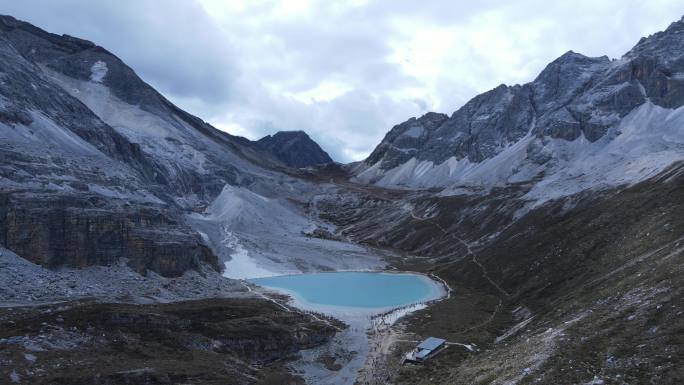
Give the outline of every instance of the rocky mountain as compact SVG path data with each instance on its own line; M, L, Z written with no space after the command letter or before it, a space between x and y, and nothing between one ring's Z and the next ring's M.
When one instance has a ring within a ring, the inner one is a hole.
M303 131L280 131L273 135L269 135L258 140L256 143L270 153L277 159L287 166L292 167L299 168L330 163L333 161L325 151Z
M133 70L111 53L91 42L68 36L57 36L7 15L0 18L0 61L2 72L0 87L0 178L0 243L34 262L49 266L83 266L112 263L124 257L136 271L144 272L148 269L166 275L179 275L201 263L208 263L220 269L217 250L210 250L197 232L188 225L188 212L201 212L228 186L268 184L267 194L285 198L289 192L278 194L284 180L296 181L281 173L281 162L298 166L329 161L329 157L304 133L280 133L256 143L218 130L175 106L137 76Z
M0 215L0 242L33 261L50 266L62 265L83 266L95 263L107 263L124 256L130 257L131 266L142 272L148 267L165 274L178 274L202 260L217 264L216 260L194 237L185 235L186 230L172 219L171 209L164 205L165 197L157 187L167 183L168 170L145 153L141 143L133 142L102 120L77 98L72 96L53 79L63 75L52 68L64 68L75 71L66 61L72 60L82 66L88 56L93 66L103 59L119 65L119 71L129 70L105 51L91 43L69 37L59 38L7 16L0 19L0 61L3 70L0 91L2 102L2 146L0 150L2 183L2 211ZM158 223L159 234L154 234L144 227L145 223ZM102 81L103 71L91 81L97 85ZM175 234L172 241L164 234Z
M639 181L663 169L681 157L684 134L680 128L684 122L677 109L684 104L684 49L684 20L670 25L667 30L643 39L620 59L612 60L604 56L593 58L569 51L551 63L529 84L511 86L501 85L472 99L450 116L429 113L417 119L413 118L392 128L375 150L355 172L357 180L385 186L442 187L456 184L480 188L543 180L544 187L531 193L531 199L546 195L553 197L575 193L594 186L612 186Z
M525 384L678 383L684 378L682 301L684 258L684 19L642 40L620 59L591 58L570 51L548 65L536 79L526 85L500 86L473 99L451 115L429 113L393 127L367 160L359 164L338 165L303 132L282 132L254 142L222 132L173 105L106 49L75 37L55 35L8 16L0 16L0 326L0 382L48 384L212 383L271 384L314 382L337 371L350 383L387 384ZM395 323L373 331L351 330L324 316L303 313L272 293L260 291L243 279L315 271L380 269L421 272L449 285L452 294ZM424 366L399 366L403 354L428 335L449 339L449 347ZM299 350L312 348L305 355L295 374L286 369ZM348 333L357 333L367 345L346 346ZM353 363L366 358L363 370Z
M684 375L671 352L683 352L684 323L677 316L682 310L680 273L684 267L683 228L678 212L683 208L680 191L684 182L684 83L684 18L663 31L643 39L620 59L590 58L570 51L548 65L536 79L524 85L498 87L474 98L450 116L431 112L393 127L365 162L348 167L356 184L371 184L363 191L320 198L317 206L321 215L341 227L343 236L384 249L402 251L393 264L400 270L423 271L445 279L457 295L408 318L391 332L378 334L377 345L434 336L485 347L484 354L449 348L443 357L419 367L397 365L411 343L375 355L361 378L368 384L612 384L652 382L678 383Z
M227 277L245 278L255 257L278 266L281 271L345 268L347 263L372 268L382 264L360 246L312 237L306 233L317 228L320 221L310 219L291 198L306 199L317 189L255 142L222 132L173 105L113 54L91 42L69 36L58 36L8 16L0 16L0 282L0 300L3 304L0 360L13 363L0 370L0 382L57 383L165 383L183 381L197 383L252 383L269 377L269 370L278 372L276 383L292 378L283 367L298 350L323 344L335 334L329 323L274 301L250 294L246 285ZM30 361L18 361L28 345L48 340L52 341L34 352L47 369L40 369ZM134 367L149 353L164 357L139 372ZM58 365L71 369L75 362L96 368L93 372L50 370ZM30 331L33 315L51 314L38 328ZM167 314L149 304L174 302ZM188 355L206 358L205 364L189 361ZM302 250L313 247L321 250L304 256ZM35 304L47 304L45 309L33 314ZM130 303L122 309L107 303ZM68 308L74 313L55 315Z

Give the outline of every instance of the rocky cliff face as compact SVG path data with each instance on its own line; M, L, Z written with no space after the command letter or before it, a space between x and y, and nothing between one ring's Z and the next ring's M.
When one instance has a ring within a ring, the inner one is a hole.
M371 155L356 172L359 180L383 185L442 186L456 183L486 187L533 180L541 175L553 174L584 149L602 147L616 138L620 142L629 139L630 129L621 124L640 107L651 111L674 110L684 105L684 33L684 20L674 23L665 31L643 39L618 61L604 57L592 58L570 51L549 64L535 80L524 85L501 86L475 97L447 118L443 115L431 113L417 119L413 118L393 128ZM681 137L663 141L662 146L681 155L677 145ZM651 155L651 151L641 153L632 151L624 161ZM650 118L646 117L637 124L648 125ZM657 165L661 170L670 163ZM644 173L641 178L652 174Z
M372 165L380 162L386 170L399 166L417 155L419 149L429 146L428 142L433 132L448 120L448 115L431 112L419 118L413 118L392 128L381 142L364 162Z
M43 196L37 199L26 199L13 194L0 194L0 243L12 251L37 264L52 268L61 266L80 267L115 264L119 259L126 258L130 267L143 275L148 269L170 277L181 275L189 269L198 268L200 263L206 263L219 270L218 259L202 242L189 226L179 222L156 208L130 207L123 201L118 209L113 210L110 205L103 205L98 196Z
M199 211L221 192L224 186L256 183L273 178L269 169L279 163L253 142L221 132L176 107L139 78L134 71L105 49L85 40L52 34L8 16L1 16L0 24L0 188L3 204L0 210L0 242L20 255L47 266L107 264L125 257L136 271L143 272L148 269L170 276L178 275L200 263L207 263L218 269L218 259L206 246L198 233L184 223L188 211Z
M324 150L303 131L282 131L272 135L267 136L257 141L258 145L273 155L277 159L287 166L299 168L323 164L331 163L332 159Z
M0 17L0 244L22 256L0 249L0 271L9 283L0 289L5 302L50 301L95 295L100 300L172 301L188 297L234 295L243 286L211 272L227 261L226 272L236 278L311 270L378 269L384 265L367 245L382 247L398 270L420 271L442 277L459 293L415 315L405 326L416 335L395 339L396 344L432 335L478 345L474 352L451 347L428 365L381 374L377 383L447 383L500 382L596 383L595 373L614 381L675 383L680 378L682 270L684 108L683 95L684 21L674 23L668 30L644 39L621 59L590 58L570 51L553 62L530 84L500 87L478 96L450 116L432 112L394 127L365 163L354 168L356 180L377 184L350 183L344 167L332 166L302 170L292 169L329 158L302 133L281 133L255 143L225 134L174 106L146 84L120 60L95 44L68 36L56 36L8 17ZM267 380L269 366L254 368L330 339L331 325L260 299L241 299L138 306L82 303L0 310L0 337L1 377L44 383L249 383ZM64 266L117 265L84 270L48 270L27 261L50 267ZM400 349L374 349L372 354L396 354L385 363L398 364ZM381 186L436 187L440 189L388 189ZM150 270L172 278L132 274L129 267L142 274ZM281 384L288 375L281 371L272 381Z

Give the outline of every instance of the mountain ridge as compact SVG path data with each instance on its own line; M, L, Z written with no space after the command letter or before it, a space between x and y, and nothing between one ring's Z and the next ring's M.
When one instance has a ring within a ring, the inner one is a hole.
M108 51L86 40L52 34L7 15L0 18L0 62L5 73L0 84L0 123L5 124L1 131L0 200L5 204L0 213L0 242L33 262L50 266L84 266L115 263L119 258L127 258L131 267L142 274L149 269L163 275L179 275L205 262L217 270L223 269L219 259L188 221L186 211L201 211L220 195L226 185L271 185L270 180L283 177L284 167L278 159L255 142L223 132L177 107L146 83L128 66ZM273 186L268 188L273 195L281 187Z
M0 18L0 283L0 321L9 327L0 331L0 378L35 383L213 383L233 380L248 383L285 383L300 375L312 383L332 382L331 378L375 384L570 383L677 383L684 375L681 363L684 248L684 108L680 106L681 24L673 24L673 34L655 34L625 59L590 58L569 50L551 63L529 85L499 86L473 99L450 116L432 112L393 127L364 164L293 168L260 144L224 133L172 104L116 57L86 41L14 27L18 20ZM279 297L249 285L247 279L264 276L347 270L419 272L449 285L451 294L377 331L349 328L323 316L303 314ZM438 336L454 343L425 365L399 366L404 354L427 336ZM316 144L305 134L294 132L265 137L276 152L293 143ZM286 355L315 345L291 367Z
M680 33L684 28L683 20L671 24L666 30L644 38L620 59L610 60L606 56L591 58L570 50L547 65L534 80L526 84L510 86L502 85L476 96L436 126L425 127L421 123L431 112L417 119L413 118L392 128L368 158L353 170L356 181L387 186L412 187L441 187L457 184L486 188L496 185L532 181L538 176L559 173L558 167L572 150L576 141L585 140L590 144L607 142L620 135L620 124L628 114L649 103L658 108L676 109L684 105L684 77L677 74L684 73L684 39ZM514 146L519 147L503 165L508 170L496 165L484 166L509 153ZM501 174L496 180L483 181L475 169ZM417 138L407 138L408 128L416 125L422 132ZM677 139L667 145L676 151ZM640 180L651 174L647 173L634 180ZM612 186L619 181L607 181Z

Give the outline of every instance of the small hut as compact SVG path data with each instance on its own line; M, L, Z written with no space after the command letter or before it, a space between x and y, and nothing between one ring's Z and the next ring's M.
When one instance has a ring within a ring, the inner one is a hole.
M406 361L415 362L423 362L430 358L434 356L446 347L446 341L443 339L433 337L429 337L422 342L413 350L406 354L405 359Z

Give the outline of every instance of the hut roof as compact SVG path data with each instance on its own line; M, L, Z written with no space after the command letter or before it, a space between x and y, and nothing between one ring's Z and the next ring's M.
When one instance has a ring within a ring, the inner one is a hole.
M442 345L445 341L444 339L437 338L433 337L429 337L418 345L418 349L423 349L431 351L436 349Z

